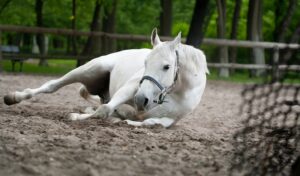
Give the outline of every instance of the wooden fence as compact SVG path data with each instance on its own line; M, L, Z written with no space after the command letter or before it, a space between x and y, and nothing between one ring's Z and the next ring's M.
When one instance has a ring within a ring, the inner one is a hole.
M0 48L1 46L1 32L17 32L21 33L42 34L54 34L58 35L81 36L102 36L110 38L119 40L134 41L142 41L149 42L150 36L141 35L121 34L110 33L100 32L92 32L82 31L67 29L47 28L39 27L31 27L8 25L0 25ZM295 50L300 49L300 45L295 43L295 44L280 43L270 42L264 42L242 41L237 40L217 39L205 38L202 43L206 45L221 46L233 47L252 48L256 48L273 49L274 63L278 62L279 51L282 49L291 49ZM265 65L247 64L225 63L208 63L208 67L219 68L224 68L247 69L265 69L263 70L273 69L273 71L275 66L277 70L283 70L300 71L300 65ZM17 57L15 56L26 58L49 58L53 59L57 58L76 59L76 60L93 58L95 56L63 55L47 55L25 54L20 53L19 55L13 54L2 53L0 49L0 62L3 57L6 58ZM159 38L163 40L172 40L172 38L163 36ZM185 42L185 38L183 38L181 42Z

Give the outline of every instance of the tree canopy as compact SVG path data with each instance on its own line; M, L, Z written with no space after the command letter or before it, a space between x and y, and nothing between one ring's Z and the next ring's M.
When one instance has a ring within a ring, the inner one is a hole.
M159 27L159 16L162 9L160 4L160 0L148 0L144 1L136 0L120 0L117 2L116 19L116 32L119 33L144 34L149 34L154 27ZM29 26L35 26L36 22L34 5L35 7L35 0L4 0L0 2L0 24L9 24ZM72 12L72 0L66 0L62 1L58 0L44 0L44 7L43 11L45 27L62 28L71 28ZM290 1L281 0L269 1L263 0L263 38L267 41L274 41L274 31L275 31L279 21L285 17ZM172 17L173 21L172 26L172 35L176 35L177 31L182 31L183 36L187 36L193 13L194 6L196 1L189 1L173 0L172 7ZM95 2L97 0L77 0L76 28L80 30L88 30L92 19ZM237 38L245 40L246 38L247 18L248 4L249 0L242 0L241 6L240 17L238 24L239 28ZM218 15L215 1L211 1L212 5L210 6L212 13L204 37L217 38L217 17ZM226 31L231 31L231 26L236 0L227 0L226 3L227 9L226 14L227 18L226 25ZM288 38L294 31L297 26L298 20L300 16L300 11L294 10L291 21L288 28L286 29L284 38ZM113 5L110 0L100 0L103 5L103 7L108 8ZM300 0L294 0L295 2L294 7L296 8L300 6ZM227 32L227 39L231 33ZM276 15L276 9L280 8L277 13Z

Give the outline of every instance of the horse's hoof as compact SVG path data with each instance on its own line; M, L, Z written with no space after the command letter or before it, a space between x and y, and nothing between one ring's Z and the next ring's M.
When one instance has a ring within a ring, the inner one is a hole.
M78 115L80 114L74 113L70 113L69 115L68 113L67 119L72 120L70 121L74 121L78 120Z
M4 103L7 105L11 105L19 103L17 100L16 102L15 95L14 93L9 93L9 94L4 96Z

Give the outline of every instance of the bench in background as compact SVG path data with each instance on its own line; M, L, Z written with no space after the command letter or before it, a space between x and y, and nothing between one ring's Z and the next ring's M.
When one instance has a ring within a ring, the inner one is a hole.
M15 71L15 65L18 61L20 65L19 70L21 73L23 68L23 62L27 59L22 58L17 56L18 55L15 55L20 53L20 50L18 46L12 45L2 45L1 47L1 51L4 53L13 54L16 56L14 57L10 58L10 59L12 63L12 71Z

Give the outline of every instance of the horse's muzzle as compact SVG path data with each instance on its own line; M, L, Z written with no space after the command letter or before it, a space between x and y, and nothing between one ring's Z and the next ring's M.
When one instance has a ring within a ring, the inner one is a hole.
M137 106L138 110L144 110L147 105L148 105L149 101L149 100L144 94L140 93L141 94L136 94L134 99L135 103Z

